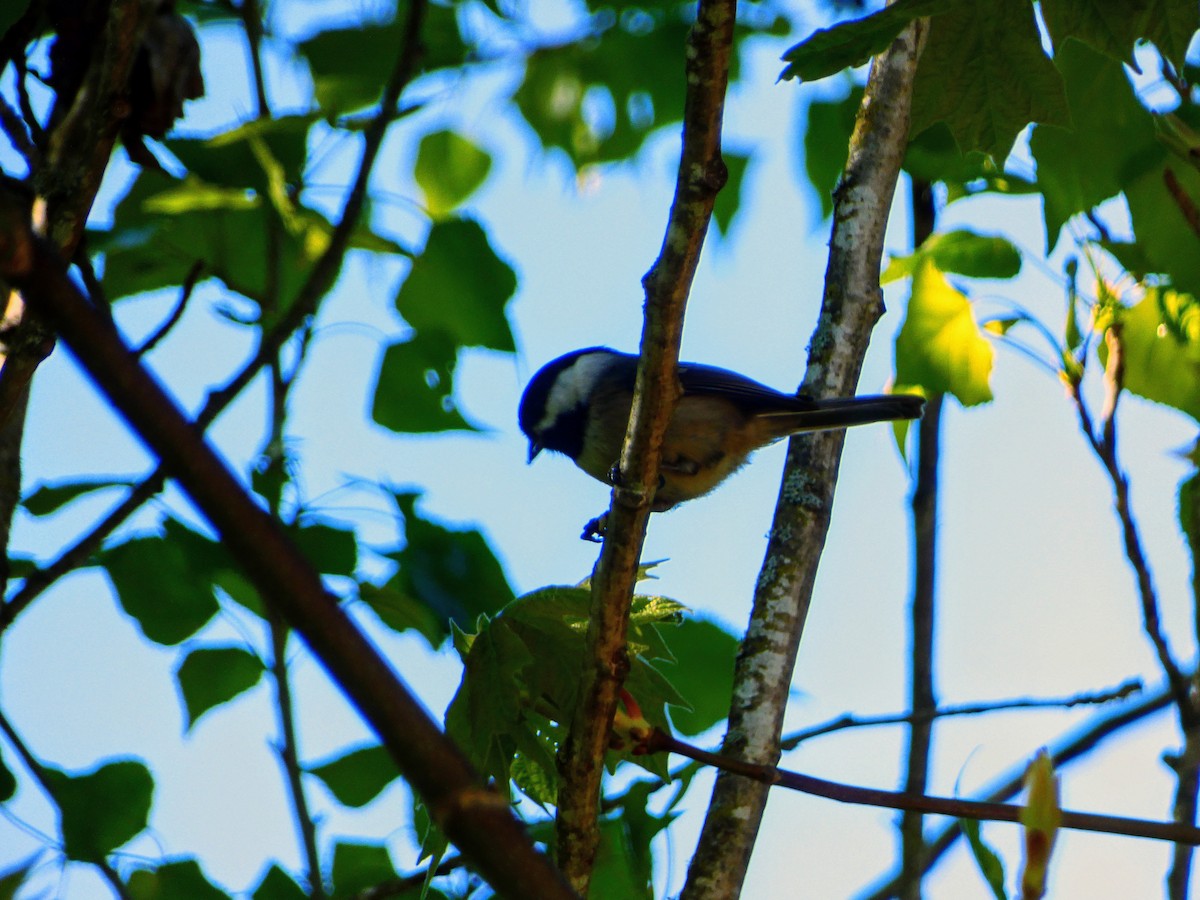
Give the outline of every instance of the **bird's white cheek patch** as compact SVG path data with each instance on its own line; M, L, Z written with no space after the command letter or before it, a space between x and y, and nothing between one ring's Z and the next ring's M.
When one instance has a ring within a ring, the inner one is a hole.
M551 427L562 414L585 403L592 388L609 361L607 354L596 352L581 356L558 376L547 399L544 414L537 427L537 431L543 431Z

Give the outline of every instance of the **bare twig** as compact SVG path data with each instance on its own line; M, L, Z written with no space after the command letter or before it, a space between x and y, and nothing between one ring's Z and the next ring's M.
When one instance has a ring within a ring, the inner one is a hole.
M1067 765L1082 758L1100 745L1105 739L1140 721L1146 717L1171 705L1171 692L1169 688L1162 688L1114 712L1105 712L1094 722L1085 726L1074 735L1051 746L1051 755L1060 771ZM998 780L998 784L983 795L987 802L999 802L1016 796L1023 787L1026 766L1023 762ZM927 872L962 835L961 827L957 822L944 827L930 842L925 861ZM898 874L894 879L862 896L859 900L892 900L897 897L900 880Z
M874 61L851 143L848 163L835 197L834 224L821 316L810 344L809 363L802 390L813 397L853 395L871 331L882 311L879 271L884 230L908 136L912 85L928 22L917 19ZM834 487L844 435L833 431L793 437L750 621L736 665L733 698L723 752L729 756L770 765L779 759L779 742L793 668L828 527ZM769 793L763 784L721 772L718 776L698 848L691 865L682 900L713 900L738 896Z
M777 786L842 802L988 821L1019 822L1023 807L1017 805L931 796L861 787L817 778L767 765L750 763L702 750L655 729L646 742L646 752L671 752L770 786ZM1196 845L1200 845L1200 828L1173 822L1162 822L1126 817L1068 811L1063 810L1061 827Z
M905 791L911 794L923 794L927 791L928 772L937 702L934 673L935 647L939 467L942 395L928 397L923 416L917 425L916 446L917 461L914 490L911 499L914 558L913 590L910 608L910 707L913 717L909 730ZM920 900L925 847L923 814L918 811L906 810L899 823L903 878L908 878L901 895L907 900ZM913 247L920 247L934 232L936 214L931 185L926 181L913 179L910 190L913 219Z
M1080 705L1104 704L1127 698L1142 689L1140 681L1132 680L1110 690L1059 698L1028 698L946 707L927 711L864 717L844 715L820 725L792 733L781 741L782 750L791 751L810 739L852 728L875 727L910 723L917 720L967 716L1009 711L1032 709L1068 708Z
M1082 431L1105 470L1113 487L1116 513L1121 524L1127 558L1134 571L1143 613L1143 627L1153 646L1172 693L1185 729L1200 722L1200 718L1190 697L1189 681L1174 657L1161 627L1158 598L1141 543L1139 531L1130 506L1128 480L1120 467L1116 443L1116 411L1123 380L1123 356L1119 323L1114 323L1104 335L1109 356L1106 368L1106 393L1105 410L1098 435L1078 382L1071 384L1071 394L1076 407Z
M605 755L618 692L629 668L626 645L629 610L653 491L657 483L662 439L679 390L676 372L685 304L710 219L716 193L725 183L726 171L720 152L720 134L733 37L736 0L700 0L696 19L687 40L686 88L682 149L675 195L661 253L643 282L646 293L645 318L633 408L620 464L620 483L614 488L605 543L592 580L592 602L579 698L560 757L561 780L556 825L558 861L575 889L586 895L599 836L596 822Z
M503 797L487 788L460 750L443 732L324 587L318 574L276 521L255 502L173 402L86 301L47 242L34 236L20 207L0 193L0 273L35 303L92 379L167 468L208 521L267 605L296 629L335 682L372 727L414 789L422 796L436 822L500 895L566 898L575 896L561 876L533 846Z
M176 303L170 313L155 332L150 335L135 351L136 356L145 356L161 342L182 317L196 284L204 270L206 264L201 260L196 260L187 272Z

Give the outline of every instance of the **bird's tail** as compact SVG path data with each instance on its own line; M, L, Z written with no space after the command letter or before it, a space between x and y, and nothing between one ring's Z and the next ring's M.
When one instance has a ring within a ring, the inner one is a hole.
M780 412L775 426L789 426L779 431L786 433L844 428L857 425L888 421L916 419L921 417L925 398L911 394L896 394L892 395L877 395L805 401L807 408L788 412Z

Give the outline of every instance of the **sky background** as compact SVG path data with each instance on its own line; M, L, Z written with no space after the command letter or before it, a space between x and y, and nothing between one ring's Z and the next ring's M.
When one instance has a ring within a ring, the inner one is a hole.
M420 245L425 227L410 176L417 134L451 126L493 154L491 177L469 204L521 281L509 311L520 353L468 352L459 367L460 408L484 433L417 438L392 435L369 422L369 394L383 346L404 330L391 304L407 265L352 258L319 322L311 361L296 391L291 426L304 503L382 548L396 542L396 524L373 483L420 486L425 514L487 533L518 592L581 580L595 563L597 548L576 538L582 523L607 507L608 491L557 457L527 467L515 410L524 382L545 360L593 343L636 350L641 327L641 278L658 253L673 188L678 134L657 134L633 163L575 177L564 159L544 155L505 99L520 70L501 63L466 94L445 80L426 84L429 108L395 127L378 168L374 225L405 243ZM937 682L943 704L1098 691L1135 677L1158 684L1106 482L1058 380L1022 355L998 345L991 404L966 411L948 400L943 419ZM6 633L0 661L0 705L42 759L69 770L88 769L111 755L147 758L158 784L151 830L126 848L136 857L197 855L211 878L237 891L255 886L268 856L299 866L282 780L268 740L275 727L270 691L265 682L186 734L171 676L179 651L148 645L114 603L105 577L89 570L62 580ZM688 306L682 357L732 368L784 390L799 383L820 300L829 229L801 175L803 107L842 90L841 83L775 83L788 40L755 39L745 48L742 83L728 101L725 146L754 152L730 237L708 243ZM862 716L901 711L906 703L907 607L911 578L907 471L889 427L867 427L848 436L831 528L795 673L789 731L848 712ZM653 589L740 633L746 621L784 458L783 445L768 449L714 495L652 519L643 558L662 560ZM778 791L772 796L744 896L848 897L892 870L895 814ZM1192 662L1190 565L1176 521L1176 491L1189 468L1178 453L1195 439L1195 422L1174 411L1126 396L1120 414L1121 452L1174 650ZM151 462L59 348L35 377L25 450L27 485L83 473L140 474ZM1170 715L1162 714L1062 772L1064 806L1074 809L1166 820L1174 784L1159 756L1179 743ZM946 720L937 726L931 793L969 794L1094 713L1082 708ZM1018 302L1058 330L1064 310L1060 252L1045 269L1033 263L1046 244L1038 206L1030 200L983 198L952 203L938 225L1004 233L1028 254L1019 279L970 285L987 313ZM1159 896L1171 848L1130 838L1062 833L1051 878L1052 896ZM188 410L242 364L252 336L212 314L222 292L210 284L197 291L183 322L150 359L156 371ZM784 765L813 775L870 786L896 787L904 757L902 728L875 728L824 737L785 757ZM326 759L370 737L301 645L293 644L304 760ZM189 106L183 132L203 134L251 112L240 36L232 29L206 30L204 62L209 97ZM313 781L310 789L328 832L388 838L402 868L414 864L405 788L395 785L361 814L343 810ZM438 716L458 685L457 656L381 630L362 615L371 636ZM83 499L52 519L17 518L14 547L45 559L102 515L119 494ZM0 867L28 857L56 827L50 809L29 782L0 819ZM658 895L678 893L709 794L706 777L689 792L684 818L659 845ZM216 444L243 469L256 450L265 417L261 381L214 428ZM872 394L887 384L907 287L890 285L859 389ZM968 856L958 848L928 881L930 898L989 897ZM335 208L357 145L343 138L318 138L326 152L311 195ZM86 867L47 864L35 882L44 895L88 899L106 890ZM306 75L292 61L272 55L269 71L277 114L303 104ZM175 299L172 292L121 304L119 319L133 339L153 330ZM225 615L192 643L263 642L252 621ZM1014 877L1020 861L1017 827L997 824L983 828ZM887 249L905 253L910 241L905 182L891 220ZM128 167L115 166L94 216L101 224L128 179ZM563 3L538 24L545 35L567 27L574 6ZM188 505L169 490L162 505L195 520ZM1019 150L1010 166L1031 176L1029 154ZM277 22L283 33L303 33L311 21ZM134 523L151 528L158 513L149 508Z

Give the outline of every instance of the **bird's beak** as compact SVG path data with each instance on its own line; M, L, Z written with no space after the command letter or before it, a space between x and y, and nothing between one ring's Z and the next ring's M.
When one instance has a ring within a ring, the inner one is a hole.
M534 440L530 440L529 445L528 458L527 463L532 463L536 456L540 453L543 448L542 444Z

